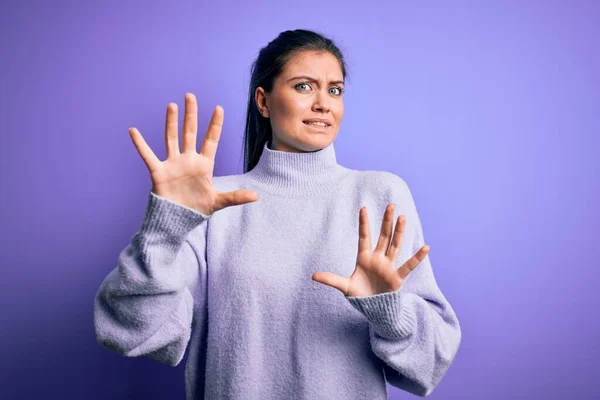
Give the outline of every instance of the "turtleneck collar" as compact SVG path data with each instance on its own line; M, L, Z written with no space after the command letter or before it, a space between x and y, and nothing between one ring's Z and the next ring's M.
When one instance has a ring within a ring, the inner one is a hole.
M270 193L288 195L309 195L327 192L333 189L339 184L342 177L347 173L348 169L338 164L337 161L333 142L326 147L316 151L299 153L274 150L270 148L272 142L268 141L264 144L262 154L256 166L250 171L246 175L255 181L258 186Z

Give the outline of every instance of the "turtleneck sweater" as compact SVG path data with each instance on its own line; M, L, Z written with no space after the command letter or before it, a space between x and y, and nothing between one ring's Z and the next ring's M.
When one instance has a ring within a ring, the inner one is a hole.
M259 201L226 208L207 215L150 192L142 225L118 256L118 264L101 283L94 300L94 325L98 343L126 357L146 356L171 366L177 366L185 357L186 399L307 399L314 400L387 399L387 383L418 396L429 396L442 379L456 355L462 337L456 314L436 283L429 255L409 274L398 290L364 297L347 296L336 289L312 280L313 273L324 270L349 278L357 264L359 208L367 207L373 249L377 242L386 205L395 203L395 217L406 215L406 227L396 267L401 266L424 245L423 229L410 191L404 179L387 171L359 171L338 164L333 143L318 151L299 153L272 150L269 142L264 145L258 164L247 173L213 177L213 184L220 193L244 188L258 192Z

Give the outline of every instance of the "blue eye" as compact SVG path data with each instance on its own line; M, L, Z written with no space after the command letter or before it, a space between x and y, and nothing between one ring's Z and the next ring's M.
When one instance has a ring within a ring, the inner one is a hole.
M300 83L294 86L296 87L294 88L298 89L300 87L298 86L306 85L304 86L309 86L308 83Z
M339 90L338 91L337 95L339 96L340 95L343 93L343 89L340 87L335 87L331 89L337 90L335 89Z

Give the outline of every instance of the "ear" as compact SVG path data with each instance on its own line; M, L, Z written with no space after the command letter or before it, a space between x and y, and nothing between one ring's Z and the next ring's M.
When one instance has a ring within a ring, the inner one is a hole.
M255 92L255 102L261 115L266 118L269 118L270 112L269 114L268 103L267 94L263 88L262 87L258 87Z

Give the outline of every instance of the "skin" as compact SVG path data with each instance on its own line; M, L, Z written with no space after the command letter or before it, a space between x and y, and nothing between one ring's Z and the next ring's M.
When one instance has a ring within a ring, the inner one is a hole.
M270 119L273 132L272 149L276 150L294 152L310 152L319 150L327 146L335 140L344 114L343 93L344 86L342 70L339 62L335 56L328 52L303 51L297 54L288 61L283 71L275 80L272 91L268 93L260 86L255 92L255 100L259 111L265 117ZM324 118L330 120L332 124L326 133L316 132L302 122L312 118ZM292 79L301 76L305 76L315 79L314 83L305 78L297 79Z
M328 272L315 272L312 277L313 280L336 289L348 296L359 297L365 297L399 290L406 278L423 260L429 252L431 246L425 245L397 269L395 265L401 248L403 235L406 223L405 216L399 216L394 230L394 204L388 204L384 213L380 236L375 249L371 251L371 241L368 218L366 207L361 208L359 212L359 232L357 261L353 274L347 278Z
M258 200L258 194L252 190L240 189L223 193L216 190L212 183L215 156L220 138L223 123L224 111L219 105L215 107L209 126L202 142L200 154L197 152L198 120L198 110L196 96L189 92L185 96L185 109L182 133L182 152L179 145L178 108L177 103L169 103L167 107L165 129L165 142L167 153L167 159L163 161L159 160L136 127L130 127L129 133L134 145L150 173L152 184L152 192L160 196L204 214L209 215L222 209L228 207L250 203Z

